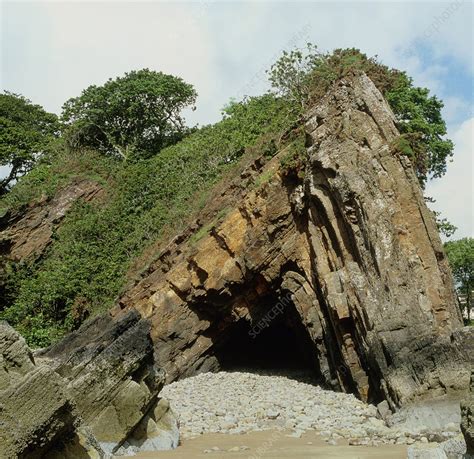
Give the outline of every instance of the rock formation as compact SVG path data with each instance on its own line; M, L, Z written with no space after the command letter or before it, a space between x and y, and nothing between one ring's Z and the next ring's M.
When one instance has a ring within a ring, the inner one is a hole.
M149 323L133 310L114 321L107 315L97 317L56 345L33 357L22 338L7 325L2 323L0 330L0 355L3 365L0 375L0 398L2 405L0 416L0 436L5 457L42 457L47 453L49 457L103 457L122 448L129 451L141 449L168 449L177 445L178 439L176 420L165 401L156 398L164 382L164 373L154 365L152 342L149 336Z
M467 450L467 454L474 458L474 369L471 374L470 392L466 399L462 401L461 406L461 417L462 415L461 428L465 439Z
M294 330L320 380L332 388L355 392L363 399L375 401L386 399L393 408L416 398L463 392L468 388L473 340L471 330L463 328L450 273L432 212L426 207L417 179L407 158L396 154L393 147L399 136L392 113L380 93L366 75L343 78L308 115L306 123L307 157L303 180L281 174L280 161L287 152L283 151L269 162L259 159L213 201L207 211L216 215L207 225L200 224L174 239L149 266L142 279L128 290L117 309L137 309L152 322L152 334L159 364L167 370L170 380L219 367L228 352L238 353L239 340L255 337L281 319Z
M31 262L39 259L51 243L54 230L56 229L72 206L78 200L90 201L100 196L103 190L99 184L88 179L77 179L62 189L51 199L44 197L38 202L33 202L26 208L22 208L13 212L9 210L0 215L0 292L4 287L4 282L5 263L10 262ZM4 299L0 297L0 307L3 306Z
M0 217L0 252L6 259L14 261L25 260L30 260L40 256L51 242L51 237L55 229L75 202L81 199L87 202L99 196L102 191L101 185L88 179L77 179L60 191L51 199L43 198L38 202L32 202L28 209L21 209L13 213L9 211Z
M157 398L167 373L168 381L238 363L245 366L251 359L281 365L304 365L326 387L353 393L365 401L380 402L385 414L414 400L445 395L465 396L474 359L473 328L463 328L451 276L433 215L428 209L408 158L397 154L398 133L391 110L371 81L364 75L350 75L338 81L305 119L306 152L299 158L300 170L288 170L282 166L292 153L288 147L269 160L263 156L251 161L237 179L215 188L215 194L201 214L200 219L153 256L145 270L127 288L110 315L98 316L57 344L33 356L21 338L7 325L0 326L0 439L8 457L101 457L113 452L174 447L178 441L177 421L165 400ZM56 197L20 214L1 216L1 252L8 261L40 257L50 242L53 230L76 199L93 199L101 191L97 183L75 182ZM464 428L468 444L472 439L472 409L464 403Z

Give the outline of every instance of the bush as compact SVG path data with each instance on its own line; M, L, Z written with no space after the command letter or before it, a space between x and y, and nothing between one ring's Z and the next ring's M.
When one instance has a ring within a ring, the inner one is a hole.
M164 149L156 156L131 163L118 162L95 152L87 151L73 155L66 153L58 156L53 164L39 167L22 179L0 203L3 208L19 208L43 195L52 196L76 176L85 176L100 181L106 189L106 197L99 202L77 202L62 222L47 253L37 262L20 269L12 265L8 272L9 298L6 309L0 315L20 330L31 345L45 345L78 326L87 317L110 307L123 287L128 268L144 249L161 237L165 228L181 229L191 214L198 209L199 201L196 197L207 193L229 168L235 167L247 148L259 142L262 137L275 139L293 122L284 101L271 95L230 104L225 110L223 120L215 125L201 128L177 144Z

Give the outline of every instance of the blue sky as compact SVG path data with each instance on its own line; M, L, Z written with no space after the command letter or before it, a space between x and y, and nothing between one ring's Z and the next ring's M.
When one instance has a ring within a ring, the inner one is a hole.
M370 55L377 54L384 63L407 71L418 85L427 87L445 102L444 114L448 124L449 136L456 142L455 159L444 178L429 182L427 193L438 201L433 206L460 228L454 237L473 236L473 164L472 160L473 114L473 4L467 0L456 0L452 2L299 2L265 1L243 2L125 2L111 1L5 2L1 3L1 88L21 93L47 109L58 113L63 102L91 84L100 84L129 70L146 67L178 75L194 84L199 94L197 110L188 116L188 122L204 124L218 120L222 106L232 98L258 94L268 89L265 71L283 50L313 42L325 51L340 47L357 47Z

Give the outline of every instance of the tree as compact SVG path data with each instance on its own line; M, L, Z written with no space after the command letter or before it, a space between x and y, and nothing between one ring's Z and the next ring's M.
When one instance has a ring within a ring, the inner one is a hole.
M59 134L59 123L56 115L47 112L40 106L34 104L23 96L4 91L0 96L0 165L11 168L9 174L4 178L0 180L0 195L5 194L17 178L29 171L35 164L51 147L55 139Z
M413 86L413 81L403 72L388 67L377 61L377 56L370 58L355 48L335 50L331 53L319 53L314 46L309 44L306 51L296 49L290 52L284 52L282 56L271 68L269 72L271 84L279 93L296 102L302 112L319 100L336 80L351 72L357 71L366 73L385 97L396 116L398 128L407 146L403 152L410 157L422 188L429 177L441 177L446 171L446 163L453 153L453 143L446 137L446 125L441 114L443 103L434 96L430 96L428 89Z
M282 56L271 67L270 71L266 71L269 75L269 81L279 94L294 102L303 110L307 107L312 88L312 73L319 65L323 56L317 51L317 47L309 43L307 44L307 52L297 48L290 51L283 51Z
M434 178L442 177L446 172L447 161L453 154L453 144L451 140L444 138L447 133L446 124L441 115L443 104L436 96L430 96L427 88L414 87L411 78L402 73L395 85L386 92L385 96L397 118L399 131L403 134L410 144L412 151L411 158L420 182L423 187L429 177Z
M465 296L465 308L467 311L468 322L470 322L470 312L472 305L472 290L474 287L474 238L464 238L459 240L446 242L444 246L449 260L453 275L458 287L458 291Z
M79 97L68 100L63 107L62 120L67 125L66 136L69 145L74 148L87 147L97 149L103 153L119 157L125 160L134 157L149 157L163 148L180 140L187 131L181 113L183 109L194 104L197 94L192 86L186 83L181 78L145 69L128 73L114 80L110 79L102 86L91 86L84 90Z

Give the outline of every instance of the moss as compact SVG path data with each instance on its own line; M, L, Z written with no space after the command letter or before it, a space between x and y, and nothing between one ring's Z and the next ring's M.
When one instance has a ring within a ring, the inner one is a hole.
M401 135L395 139L391 142L390 146L391 150L393 153L403 155L411 158L415 155L409 141L405 136Z
M255 180L253 184L253 187L257 189L261 187L263 185L269 182L271 179L275 174L275 170L271 169L268 169L268 170L260 174Z

